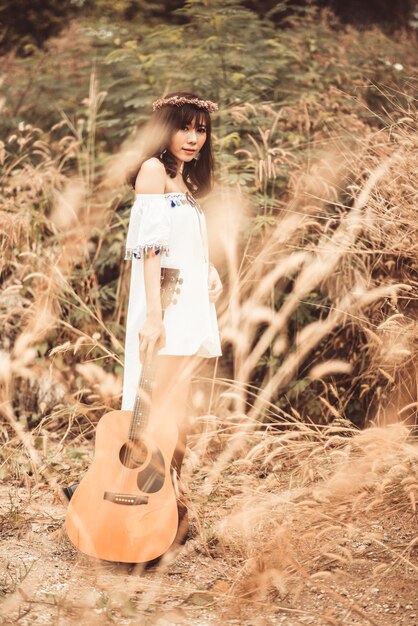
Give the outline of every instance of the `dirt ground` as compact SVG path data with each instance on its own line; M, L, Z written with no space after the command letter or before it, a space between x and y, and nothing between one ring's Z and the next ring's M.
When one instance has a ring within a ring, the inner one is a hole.
M271 625L347 625L412 626L418 624L417 577L417 540L407 555L397 548L412 542L417 529L416 520L411 523L411 513L384 519L372 519L358 525L345 546L351 554L349 566L340 564L337 555L330 555L323 564L324 556L318 557L317 569L319 573L304 584L281 589L275 594L254 595L243 593L240 584L247 565L242 559L227 554L227 550L202 539L206 529L217 522L230 508L227 501L214 503L203 512L198 508L191 510L191 537L170 562L152 571L144 571L127 566L95 562L77 553L64 532L65 504L57 494L43 486L32 489L2 484L0 492L1 515L0 572L0 624L45 625L103 624L170 626L178 624L200 626L211 626L217 624L252 626ZM368 540L370 532L380 540Z

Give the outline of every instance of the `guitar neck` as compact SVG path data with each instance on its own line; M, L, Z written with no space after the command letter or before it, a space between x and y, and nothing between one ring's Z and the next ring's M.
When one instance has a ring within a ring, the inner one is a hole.
M153 385L155 377L156 363L156 355L154 354L152 358L146 358L143 364L137 392L132 413L131 422L129 432L129 439L133 441L139 439L139 434L145 430L148 424L151 407L152 393Z

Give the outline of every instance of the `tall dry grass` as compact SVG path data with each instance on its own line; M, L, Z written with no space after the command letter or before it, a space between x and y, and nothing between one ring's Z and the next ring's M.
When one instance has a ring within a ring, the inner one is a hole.
M245 194L219 187L206 202L214 261L221 268L226 289L218 310L227 364L220 362L215 376L197 375L194 386L194 427L185 472L196 534L186 549L192 558L196 549L223 559L225 566L223 601L282 602L284 611L297 605L305 589L320 588L338 604L338 614L321 609L317 623L348 624L354 614L365 623L375 623L360 607L349 602L334 587L349 576L355 579L356 542L386 550L373 524L380 518L380 525L415 516L418 479L417 447L409 429L416 416L416 366L417 352L416 287L417 241L415 223L418 127L416 111L405 111L391 127L353 137L316 138L322 152L291 177L287 205L275 207L273 226L254 238L250 222L256 210ZM111 370L123 363L121 341L127 292L126 269L122 263L116 290L119 331L106 319L94 264L110 230L117 238L126 226L114 211L124 199L125 189L114 186L111 199L95 159L91 135L77 134L77 127L58 140L24 124L2 147L3 170L1 192L2 261L0 391L3 477L28 485L43 483L56 490L57 481L76 480L85 469L91 452L85 450L99 416L119 403L122 377ZM368 587L401 570L416 574L415 536L387 551L385 565L368 573ZM308 406L302 413L288 402L284 410L279 401L303 371L303 378L318 383L318 401L323 408L320 419L311 419ZM275 177L275 160L286 158L276 145L253 138L254 152L247 155L259 174L259 184ZM344 412L353 392L373 397L364 432L355 428ZM294 313L307 304L312 291L323 295L322 315L290 332ZM87 113L89 133L94 134L94 118L102 98L92 80ZM166 592L161 583L137 609L139 615ZM80 159L79 175L71 177L64 173L66 159ZM255 385L261 359L271 360ZM36 413L36 424L31 424L30 413Z
M219 380L219 408L212 411L222 419L214 421L203 446L208 460L203 466L205 498L215 494L225 505L212 519L206 546L215 545L233 571L228 596L281 604L285 611L298 604L308 589L326 595L332 604L314 617L319 624L379 623L363 608L336 590L341 582L351 580L352 588L361 585L366 599L376 585L399 575L416 578L416 511L418 459L414 427L417 414L417 285L415 269L418 259L416 218L417 124L416 111L405 111L391 127L372 132L367 128L357 141L342 136L321 144L322 153L294 178L291 201L277 215L276 224L257 248L244 247L244 259L236 259L241 234L235 217L240 214L241 199L221 194L219 222L214 230L222 235L229 290L221 316L224 341L231 346L233 378ZM320 421L309 419L309 407L302 417L292 406L286 414L276 401L302 369L323 386L319 399L324 408ZM346 419L344 408L351 391L339 385L339 375L353 377L352 388L374 396L362 433ZM320 318L299 328L291 341L289 329L292 316L314 290L326 295L328 302ZM384 529L396 526L402 518L410 531L408 539L394 547L383 542ZM261 385L256 389L251 380L258 363L269 351L281 360L276 369L265 368ZM264 143L251 158L256 170L275 176L268 159L274 159L274 148L263 154ZM382 561L368 572L365 588L357 565L378 547L384 554ZM349 325L355 346L336 344L342 337L336 331ZM221 229L224 210L231 218L227 228ZM278 292L284 296L280 308L275 307ZM321 345L322 359L314 352Z

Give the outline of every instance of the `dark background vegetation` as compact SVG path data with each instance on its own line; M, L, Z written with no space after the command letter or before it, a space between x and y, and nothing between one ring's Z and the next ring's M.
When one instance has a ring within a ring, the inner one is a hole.
M170 21L175 24L186 21L172 12L184 5L183 0L170 0L151 2L144 0L124 0L117 2L106 0L77 0L64 2L45 0L4 0L0 8L1 48L4 53L15 48L22 54L30 54L32 44L38 47L43 45L50 37L58 34L72 18L81 17L107 18L127 21L138 18L152 20ZM352 24L359 28L366 28L376 24L391 34L400 28L413 29L417 17L415 0L400 0L395 3L390 0L305 0L289 0L281 2L270 0L251 1L247 0L242 5L255 12L261 17L267 17L280 27L286 27L287 18L297 13L306 6L315 6L330 8L340 20L342 24Z

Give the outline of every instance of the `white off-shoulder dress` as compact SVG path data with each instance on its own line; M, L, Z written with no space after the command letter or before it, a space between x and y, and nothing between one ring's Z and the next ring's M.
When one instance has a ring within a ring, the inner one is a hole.
M189 194L174 192L162 194L137 194L131 211L126 243L125 259L132 261L126 331L122 410L132 410L141 371L139 356L139 332L146 318L146 299L143 268L145 255L160 254L162 267L178 268L183 281L180 292L176 297L177 303L168 307L164 316L166 343L159 351L159 355L198 355L202 357L216 357L222 354L215 305L209 301L208 286L208 274L209 266L207 233L205 216L195 199Z

